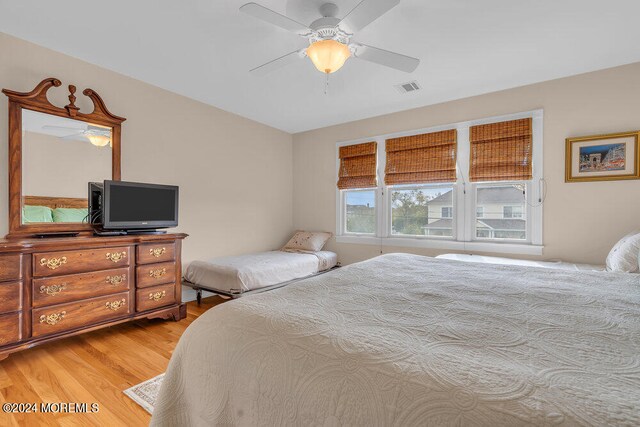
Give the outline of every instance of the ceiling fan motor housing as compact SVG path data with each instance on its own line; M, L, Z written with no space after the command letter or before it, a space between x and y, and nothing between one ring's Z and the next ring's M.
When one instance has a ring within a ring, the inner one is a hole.
M337 17L339 10L338 6L333 3L324 3L319 10L322 16L323 17L314 21L309 27L314 31L309 37L310 43L321 40L328 40L332 39L344 44L348 44L349 40L352 35L347 33L339 28L338 26L341 21L341 19Z
M316 20L310 25L310 28L316 31L327 28L334 28L342 21L338 18L332 17L324 17Z

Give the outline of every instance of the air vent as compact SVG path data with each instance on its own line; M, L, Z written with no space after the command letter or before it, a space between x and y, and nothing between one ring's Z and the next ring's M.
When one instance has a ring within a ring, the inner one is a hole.
M409 82L402 84L396 85L395 88L401 93L408 93L416 91L422 89L416 81L411 81L413 82Z

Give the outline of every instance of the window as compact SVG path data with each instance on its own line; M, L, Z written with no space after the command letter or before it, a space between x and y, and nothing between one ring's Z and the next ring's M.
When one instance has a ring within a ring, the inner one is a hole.
M341 143L337 146L340 156L336 241L349 243L457 250L474 250L500 253L538 255L542 254L542 208L544 200L542 176L542 110L460 123L417 131L371 138L363 142Z
M444 205L452 205L453 187L421 186L408 189L391 189L391 234L396 235L421 236L449 237L453 236L453 207Z
M485 212L484 217L475 221L475 239L527 241L527 222L525 217L526 203L526 187L532 178L533 122L532 118L523 118L516 120L502 121L470 126L470 147L471 151L470 178L471 182L495 182L514 181L513 183L493 184L486 185L476 184L476 206L481 206Z
M375 190L367 190L363 191L345 191L346 225L345 231L348 233L363 234L376 234Z
M483 209L483 217L477 217L476 224L476 239L508 240L527 240L526 201L526 185L518 183L508 185L478 185L476 189L476 206Z

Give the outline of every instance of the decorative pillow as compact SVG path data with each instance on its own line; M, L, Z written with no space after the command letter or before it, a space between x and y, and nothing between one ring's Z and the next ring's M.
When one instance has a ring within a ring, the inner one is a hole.
M57 223L75 223L86 222L88 212L88 208L55 208L52 212L53 221Z
M29 205L24 205L22 209L22 219L23 223L49 223L53 222L52 211L49 207L45 206Z
M606 262L606 267L607 271L622 272L638 272L640 259L640 232L636 231L627 235L615 244L608 256Z
M332 233L324 232L315 232L297 231L282 250L287 251L305 251L316 252L321 250L332 235Z

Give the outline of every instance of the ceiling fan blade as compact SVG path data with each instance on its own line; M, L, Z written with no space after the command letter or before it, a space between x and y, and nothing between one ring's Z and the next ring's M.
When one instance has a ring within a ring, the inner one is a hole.
M272 10L252 2L253 3L247 3L240 7L240 11L274 25L287 30L301 35L310 33L311 31L308 27L302 24L276 12Z
M339 25L344 30L350 33L354 33L361 30L394 7L399 4L400 0L363 0L345 16Z
M70 131L68 130L76 131L81 131L81 132L85 130L85 128L72 127L62 126L49 125L46 125L42 126L42 129L59 130L61 130Z
M297 62L301 57L300 51L294 51L260 66L250 70L250 73L257 76L263 76L275 70L291 64Z
M73 134L58 137L59 139L80 140L88 140L88 139L85 133L83 132L79 133Z
M375 63L402 71L409 73L414 72L420 63L419 59L393 52L357 43L354 55L357 58Z

